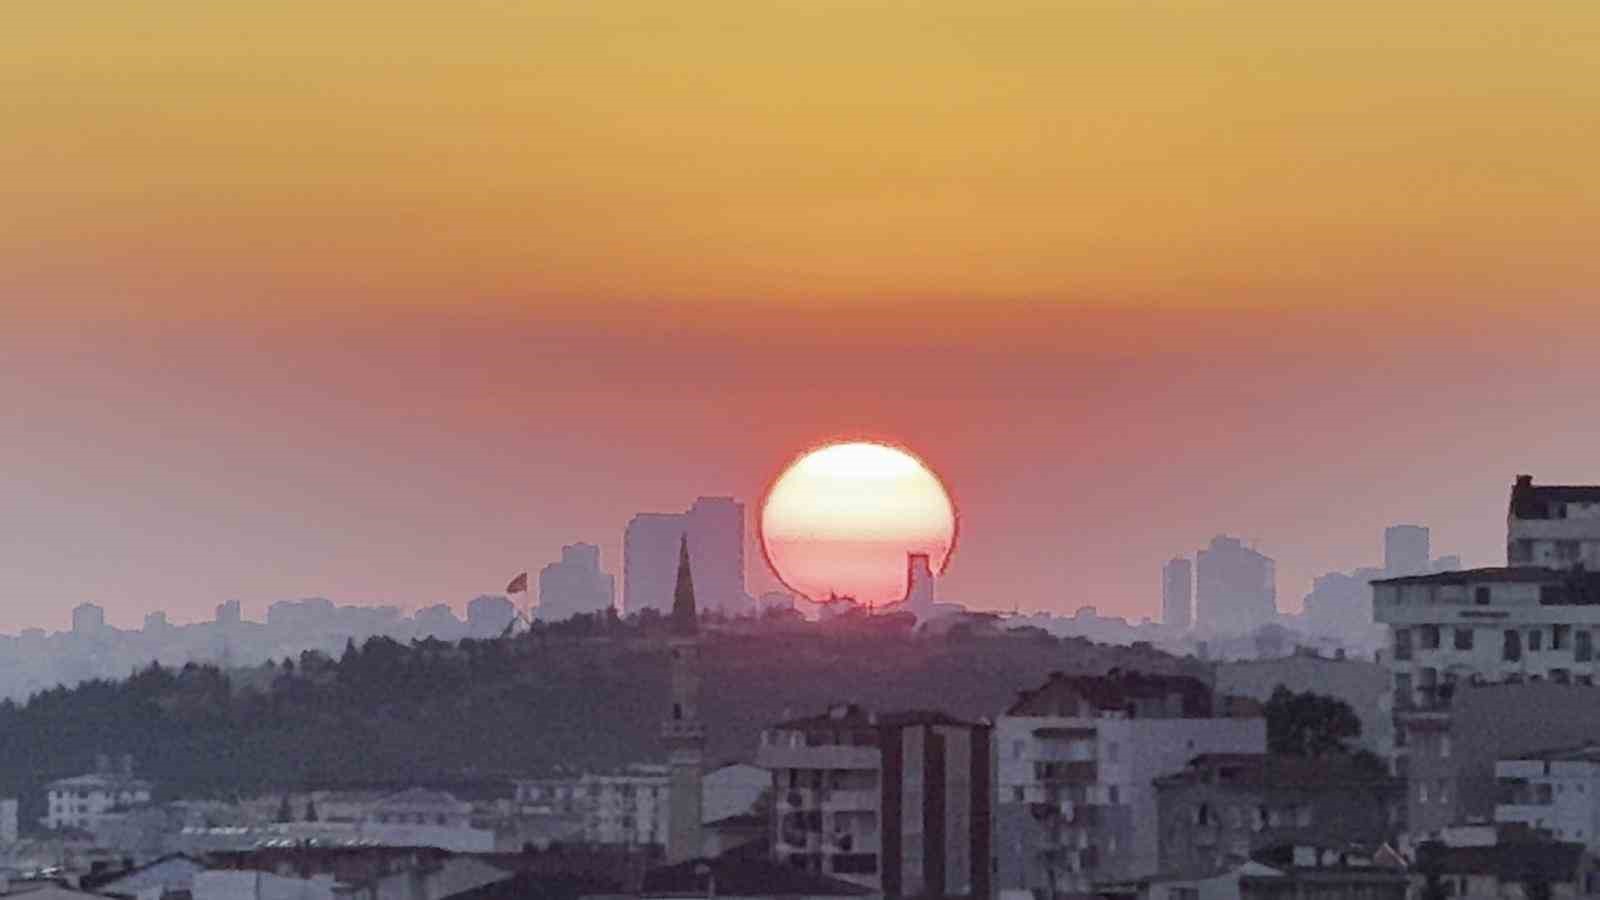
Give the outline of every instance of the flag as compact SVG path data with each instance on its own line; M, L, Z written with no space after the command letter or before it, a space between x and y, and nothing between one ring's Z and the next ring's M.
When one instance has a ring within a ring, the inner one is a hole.
M524 572L515 577L507 586L505 590L507 594L513 594L527 591L528 587L528 574Z

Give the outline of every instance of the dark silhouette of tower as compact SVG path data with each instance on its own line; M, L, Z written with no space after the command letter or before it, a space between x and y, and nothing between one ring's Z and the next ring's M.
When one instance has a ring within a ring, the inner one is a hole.
M663 723L662 734L667 750L671 773L670 816L667 845L667 860L669 864L699 857L703 854L702 820L702 780L704 749L706 740L705 729L698 715L700 687L698 619L686 534L680 540L680 552L671 618L670 663L671 716Z

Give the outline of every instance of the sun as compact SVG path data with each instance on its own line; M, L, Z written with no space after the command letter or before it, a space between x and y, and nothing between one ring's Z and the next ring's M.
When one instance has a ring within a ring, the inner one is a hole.
M800 455L774 482L761 505L760 532L763 549L770 566L787 587L817 602L834 593L875 605L891 603L905 597L908 553L927 553L934 572L943 572L953 550L957 529L957 511L943 483L924 462L907 450L884 443L860 441L828 444Z

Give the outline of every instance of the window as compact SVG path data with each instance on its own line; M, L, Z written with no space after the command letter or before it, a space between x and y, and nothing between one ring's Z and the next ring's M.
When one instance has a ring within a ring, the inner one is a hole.
M1473 649L1473 638L1474 632L1472 628L1454 628L1454 649L1464 651L1469 651Z
M1428 650L1435 650L1439 649L1441 641L1440 626L1432 625L1425 625L1420 628L1420 641L1421 649Z
M1451 754L1451 742L1449 734L1441 734L1439 738L1438 749L1438 754L1441 759L1448 759Z
M1503 653L1503 661L1519 661L1522 655L1521 646L1521 633L1516 630L1506 630L1504 634Z
M1593 657L1592 634L1588 629L1579 629L1574 634L1574 657L1576 661L1583 662L1590 661Z
M1015 786L1013 789L1013 802L1020 803L1024 802L1024 788L1020 786Z
M1573 562L1578 560L1581 555L1579 542L1575 540L1557 540L1555 549L1558 561L1565 562Z
M1478 605L1489 605L1491 601L1491 593L1488 587L1481 586L1474 589L1474 602Z
M1395 704L1397 708L1408 708L1413 705L1414 695L1413 697L1411 677L1409 673L1396 673L1395 678Z
M1013 759L1019 759L1023 758L1025 744L1025 740L1014 740L1012 750L1013 750L1012 755Z
M1108 787L1108 803L1111 805L1119 805L1119 791L1117 785L1113 785Z
M1394 659L1399 660L1410 660L1412 656L1411 647L1411 631L1406 628L1397 628L1393 630L1394 646Z
M1550 648L1553 651L1558 651L1566 649L1569 643L1568 637L1572 626L1559 624L1552 626Z
M1530 629L1527 640L1527 648L1529 652L1538 652L1542 650L1543 638L1543 633L1541 629Z

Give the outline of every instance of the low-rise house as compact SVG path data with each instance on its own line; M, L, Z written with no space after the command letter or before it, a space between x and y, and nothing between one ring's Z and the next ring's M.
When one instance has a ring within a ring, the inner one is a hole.
M1403 823L1404 783L1356 757L1339 756L1316 759L1264 754L1207 754L1194 758L1184 770L1155 779L1160 837L1160 871L1190 871L1221 867L1250 859L1266 849L1288 843L1381 844L1395 840Z
M1440 896L1465 900L1472 897L1487 900L1567 900L1600 892L1600 882L1594 862L1581 844L1561 842L1524 842L1501 842L1488 846L1452 847L1430 842L1418 846L1411 876L1413 890L1419 897Z
M1411 884L1400 857L1385 847L1377 850L1289 844L1272 848L1252 859L1233 862L1224 866L1185 873L1161 874L1126 885L1112 884L1101 886L1100 896L1132 898L1139 900L1356 900L1407 900Z
M194 879L192 893L193 900L334 900L336 881L331 875L318 875L307 878L292 877L262 871L240 870L209 870L198 873Z
M131 869L123 869L84 877L80 881L80 887L103 895L131 900L157 900L176 895L192 895L194 878L208 867L200 861L181 854L174 854Z
M859 897L875 894L873 889L851 882L829 877L763 858L733 855L714 859L697 859L655 869L646 873L639 895L640 900L675 900L679 898L719 898L723 900L766 900L770 898L820 898Z
M341 900L438 900L509 879L512 873L469 855L421 861L417 866L383 874L354 884L342 884L335 889L335 895Z

